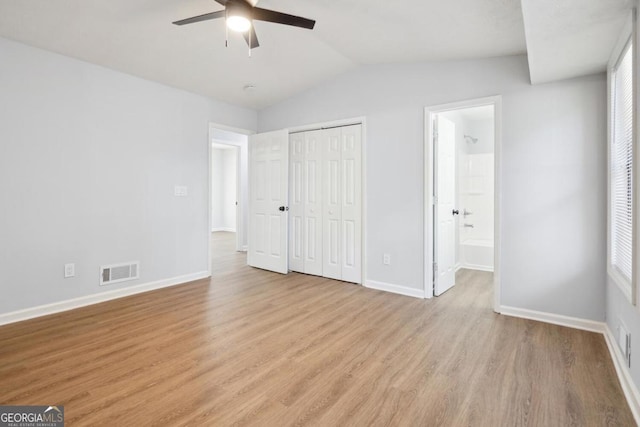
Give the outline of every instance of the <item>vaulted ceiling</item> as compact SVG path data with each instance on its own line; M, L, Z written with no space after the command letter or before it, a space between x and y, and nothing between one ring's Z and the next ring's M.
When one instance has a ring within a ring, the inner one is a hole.
M80 0L0 0L0 36L234 104L259 109L276 103L336 75L365 64L432 61L480 58L528 53L533 83L602 71L626 14L634 0L405 0L401 2L385 0L261 0L258 6L315 19L318 23L313 31L263 22L254 22L262 46L253 50L250 58L242 35L229 34L230 46L226 49L224 20L208 21L180 27L172 25L172 21L222 9L221 5L211 0L115 0L96 2ZM254 90L243 90L246 85L256 86Z

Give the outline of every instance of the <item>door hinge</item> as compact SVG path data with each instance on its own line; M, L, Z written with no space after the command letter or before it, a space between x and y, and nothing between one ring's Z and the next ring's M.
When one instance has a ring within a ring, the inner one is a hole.
M436 205L438 204L438 196L433 196L433 204Z
M438 265L435 261L433 264L433 270L435 274L438 270Z

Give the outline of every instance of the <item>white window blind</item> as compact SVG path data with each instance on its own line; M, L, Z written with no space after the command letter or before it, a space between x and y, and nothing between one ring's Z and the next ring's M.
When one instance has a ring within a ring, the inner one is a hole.
M627 283L626 285L631 285L632 271L632 249L633 187L632 173L633 167L633 59L631 42L623 51L613 73L611 106L612 110L611 164L611 186L610 190L611 198L611 261L612 265Z

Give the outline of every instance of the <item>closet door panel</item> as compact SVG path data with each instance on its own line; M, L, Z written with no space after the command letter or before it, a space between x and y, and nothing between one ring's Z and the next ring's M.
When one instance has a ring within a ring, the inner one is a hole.
M341 128L341 168L340 172L341 178L341 224L340 257L342 280L357 283L362 283L362 266L361 262L362 254L362 222L361 218L362 206L362 194L361 128L360 124Z
M341 169L342 145L340 128L323 130L322 146L324 154L323 159L323 195L324 199L323 208L323 276L336 279L342 280L342 225L341 221L342 213Z
M304 174L305 148L305 139L303 133L290 134L290 191L289 216L290 220L289 247L289 268L293 271L304 272L304 200L305 178Z
M304 272L308 274L319 275L323 275L322 218L323 214L322 205L322 160L323 156L322 147L322 130L305 132L305 149L304 214Z

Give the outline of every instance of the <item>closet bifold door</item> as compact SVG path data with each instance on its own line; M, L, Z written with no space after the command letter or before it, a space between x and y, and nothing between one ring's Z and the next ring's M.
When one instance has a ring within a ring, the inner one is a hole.
M341 243L341 280L349 282L362 283L362 266L361 262L362 256L362 169L361 138L361 125L341 127Z
M305 154L304 175L305 173L304 204L304 248L303 252L304 256L304 272L307 274L318 275L323 275L323 267L322 258L323 252L322 237L322 160L323 154L321 146L321 137L323 130L305 132L304 136Z
M322 145L324 154L323 159L323 194L324 198L323 209L323 276L334 279L342 280L342 206L341 166L342 150L342 136L341 127L323 130Z
M304 195L303 191L304 185L304 133L290 134L290 184L289 189L290 193L289 198L289 266L290 270L298 272L304 272L304 256L303 252L304 242L303 238L304 210Z
M322 131L310 131L290 135L290 193L289 214L290 222L289 245L290 249L289 264L291 270L308 274L322 275L322 153L320 137Z

